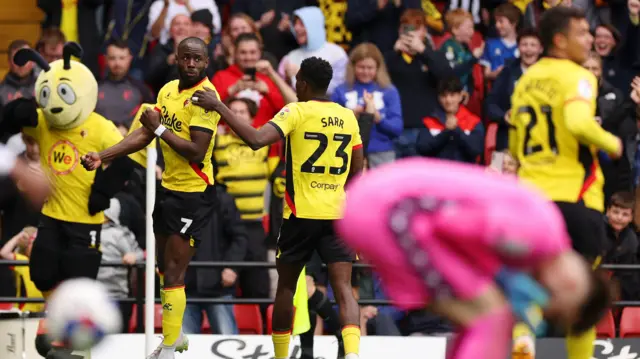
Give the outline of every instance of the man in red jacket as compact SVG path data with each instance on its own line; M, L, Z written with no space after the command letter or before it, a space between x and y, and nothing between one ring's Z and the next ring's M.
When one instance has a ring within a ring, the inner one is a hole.
M234 64L224 70L217 72L211 81L218 90L222 101L231 96L250 99L258 104L258 112L254 119L253 126L258 128L270 120L285 104L282 96L277 87L269 77L261 73L256 73L256 63L262 58L262 44L259 38L253 33L239 35L235 42Z

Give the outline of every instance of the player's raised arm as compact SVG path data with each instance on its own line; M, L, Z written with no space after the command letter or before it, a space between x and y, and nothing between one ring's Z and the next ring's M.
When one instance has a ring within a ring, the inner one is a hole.
M594 111L593 107L597 89L595 78L589 78L585 77L580 79L574 84L568 85L574 87L574 89L565 100L564 112L564 116L567 129L582 143L586 145L593 145L600 149L605 151L611 155L619 157L622 153L622 143L620 139L614 135L606 131L597 123L592 115Z
M238 120L233 113L218 97L215 91L205 88L205 91L199 90L195 92L192 98L192 103L208 111L214 111L220 114L220 115L236 134L255 151L263 147L279 141L283 137L276 126L268 125L262 126L258 131L245 121Z
M105 150L98 153L92 152L86 154L81 158L81 162L84 168L90 171L95 170L100 167L102 163L109 162L116 158L128 155L144 149L153 139L153 134L144 127L134 131L117 144Z

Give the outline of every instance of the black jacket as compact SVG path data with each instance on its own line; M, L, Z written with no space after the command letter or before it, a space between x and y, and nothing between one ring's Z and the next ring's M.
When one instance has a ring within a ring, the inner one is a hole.
M494 82L488 95L485 102L485 108L486 116L490 122L498 123L498 129L496 141L496 150L500 151L508 148L508 133L509 127L504 118L505 114L511 109L511 96L514 90L516 83L523 74L522 67L520 59L515 59L507 62L503 69Z
M153 90L157 94L162 87L167 83L178 78L178 69L176 64L170 65L168 64L167 59L174 51L174 42L172 38L165 44L158 43L151 52L148 57L144 73L144 80Z
M77 2L78 16L78 35L79 41L84 53L81 60L93 73L96 78L100 78L98 59L102 44L102 35L99 31L98 27L97 8L105 3L103 0L83 0ZM38 7L47 15L42 23L42 29L53 27L60 27L62 15L62 2L54 0L37 0Z
M604 263L611 264L638 264L637 254L638 250L638 238L635 232L631 226L626 228L616 237L615 232L607 222L607 243L609 246L606 253ZM621 300L638 300L640 292L640 275L635 271L616 271L613 276L620 282L621 296Z
M217 198L211 226L212 232L210 237L201 241L194 257L193 261L243 261L247 250L247 235L245 227L241 223L240 215L233 198L227 193L226 187L217 184L215 193ZM218 297L235 293L235 286L224 288L221 284L221 273L223 268L188 268L185 279L185 287L189 296L198 297ZM238 269L230 268L237 272Z

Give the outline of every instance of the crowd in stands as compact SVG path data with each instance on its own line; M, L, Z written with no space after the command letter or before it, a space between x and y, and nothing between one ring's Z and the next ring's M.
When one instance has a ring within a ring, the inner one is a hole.
M0 108L16 98L33 96L38 69L32 62L20 67L10 60L19 49L33 46L48 62L60 59L65 41L78 41L85 51L81 61L89 67L100 84L96 111L115 123L126 134L141 104L152 103L163 84L178 78L175 49L186 37L197 36L209 45L208 75L233 112L258 128L269 120L286 104L295 100L295 76L303 59L320 56L332 64L333 74L328 99L354 111L364 130L369 131L366 152L369 169L409 156L423 156L481 165L489 165L494 151L505 153L504 175L516 174L518 164L507 152L511 94L519 77L545 53L535 28L542 13L552 6L571 6L585 9L595 40L593 51L585 65L598 78L597 119L604 128L623 139L626 155L615 161L602 154L598 160L605 174L606 214L609 250L604 263L640 264L635 224L640 224L635 191L640 179L640 154L638 150L640 105L640 0L449 0L127 0L37 1L45 16L41 38L35 45L16 38L8 48L10 71L0 84ZM222 124L219 129L214 154L219 208L210 242L201 244L194 261L274 261L278 203L284 193L282 146L254 152ZM144 173L135 173L124 191L112 199L101 234L103 261L120 261L128 266L144 260ZM273 298L274 271L263 268L229 268L190 269L185 280L188 298ZM30 245L36 238L37 215L21 200L15 187L10 194L2 188L0 254L5 259L28 258ZM425 313L405 313L390 307L362 306L362 321L370 335L403 335L450 332L448 324ZM199 332L205 314L214 333L238 333L232 305L188 304L185 316L185 332ZM0 296L38 296L24 269L0 267ZM135 271L104 267L98 275L117 299L135 295ZM356 286L360 299L385 299L378 280L370 270L359 270ZM621 300L640 300L640 272L614 273L619 280ZM24 135L3 140L37 167L40 160L36 143ZM131 315L131 305L121 305L125 319ZM156 172L161 176L162 159Z

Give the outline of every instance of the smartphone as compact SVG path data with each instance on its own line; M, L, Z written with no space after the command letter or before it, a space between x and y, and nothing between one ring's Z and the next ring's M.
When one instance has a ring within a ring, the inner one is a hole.
M408 25L403 25L403 34L407 34L415 30L415 26L407 24Z
M504 162L505 158L505 153L494 151L492 154L492 158L491 160L490 167L500 173L503 171Z
M244 72L245 74L250 76L252 81L255 81L256 79L256 68L246 68Z

